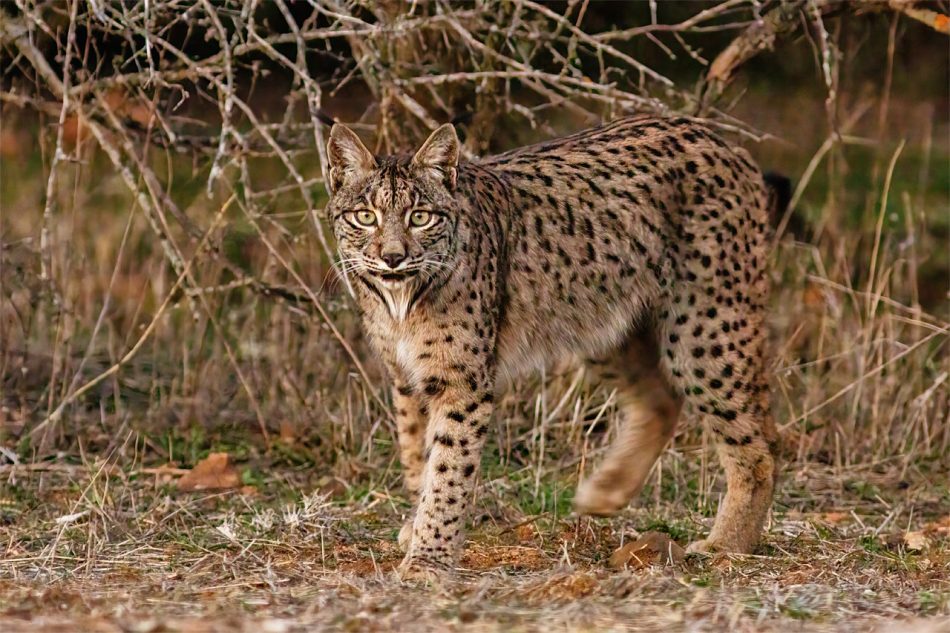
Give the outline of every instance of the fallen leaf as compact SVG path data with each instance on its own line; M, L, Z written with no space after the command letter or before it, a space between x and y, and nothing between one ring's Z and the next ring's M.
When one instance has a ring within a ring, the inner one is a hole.
M904 544L908 550L922 551L928 548L930 544L930 540L922 531L911 531L904 534L903 539Z
M228 453L210 453L208 457L196 464L194 468L183 475L178 482L178 489L183 491L216 490L238 488L242 485L241 477L235 468L230 463L230 459Z
M630 568L641 569L653 564L666 565L677 564L683 561L686 551L681 547L666 534L659 532L652 531L643 534L640 538L616 550L611 556L608 563L611 568L617 569Z

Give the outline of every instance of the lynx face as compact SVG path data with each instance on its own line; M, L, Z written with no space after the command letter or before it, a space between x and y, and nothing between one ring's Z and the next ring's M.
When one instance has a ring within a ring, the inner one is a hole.
M396 157L377 159L348 128L339 124L333 127L328 145L330 184L332 196L327 208L339 249L341 270L349 283L361 283L383 299L393 319L403 320L411 309L434 283L449 276L457 254L459 210L453 196L458 158L458 141L453 127L446 126L436 131L412 159Z

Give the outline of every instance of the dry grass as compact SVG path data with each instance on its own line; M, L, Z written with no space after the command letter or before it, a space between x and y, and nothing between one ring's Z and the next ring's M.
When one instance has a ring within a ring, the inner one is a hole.
M718 114L778 138L750 147L762 165L788 172L800 186L796 216L807 220L806 232L777 241L773 259L773 398L787 448L784 475L764 543L753 557L689 557L680 564L614 571L606 563L614 549L645 531L661 531L683 544L707 530L723 485L714 456L696 425L687 422L656 468L639 506L612 520L578 519L569 513L573 487L606 446L616 414L611 395L564 370L516 385L499 405L498 423L488 449L465 559L457 578L437 587L402 586L389 572L399 559L394 540L405 511L382 372L365 348L349 301L333 273L311 215L325 201L313 136L320 128L297 98L317 85L297 85L285 118L275 82L241 102L260 117L247 150L233 163L215 144L184 155L149 144L151 136L128 136L96 109L102 139L48 100L21 109L4 86L0 134L0 631L424 630L897 630L922 617L919 630L950 630L950 357L948 353L948 129L944 91L922 87L919 95L892 94L890 78L882 89L839 90L827 117L824 86L791 91L748 94ZM538 138L583 124L572 107L523 98L496 123ZM213 450L230 453L244 489L182 493L174 480ZM152 120L146 92L100 94L101 104L129 119ZM355 92L324 103L333 111L364 111L383 96ZM206 132L216 120L196 107L174 115ZM260 149L261 129L272 131L285 156ZM110 144L128 163L140 161L127 175L103 152ZM235 115L234 127L219 137L241 138L246 121ZM154 221L167 221L168 247L156 239ZM398 101L403 83L378 88ZM646 94L628 86L628 108ZM538 119L539 129L525 132L524 116ZM162 214L174 209L189 220L181 224Z
M685 540L709 521L666 501L610 521L513 515L494 502L473 531L459 577L435 587L402 586L390 573L400 557L392 540L403 504L384 490L300 495L299 489L320 489L313 480L286 487L270 478L253 496L237 493L182 495L155 474L114 471L92 463L77 468L6 468L9 481L2 534L6 547L0 603L0 626L3 630L202 631L235 630L292 631L325 628L348 630L542 630L653 630L670 627L693 630L898 630L893 621L948 614L950 606L946 571L950 561L949 517L935 523L926 518L946 500L932 488L868 470L851 472L851 478L875 486L875 493L862 498L841 489L841 476L827 468L812 467L790 473L762 550L757 556L693 558L674 566L621 571L607 569L604 562L614 548L640 530L659 527ZM909 527L924 529L931 543L923 551L909 550L901 538Z

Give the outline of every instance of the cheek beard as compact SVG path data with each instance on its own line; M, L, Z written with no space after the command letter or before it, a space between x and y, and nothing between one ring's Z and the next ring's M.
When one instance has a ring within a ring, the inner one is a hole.
M377 299L385 305L391 318L398 322L405 321L412 310L424 297L443 283L446 276L439 271L434 274L426 274L422 271L400 280L386 280L368 271L364 271L355 277Z

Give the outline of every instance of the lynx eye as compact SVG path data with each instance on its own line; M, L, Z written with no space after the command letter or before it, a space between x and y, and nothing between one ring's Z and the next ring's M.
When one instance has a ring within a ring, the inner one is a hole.
M358 210L347 213L351 223L361 227L368 228L374 227L377 223L376 213L368 210Z
M423 210L417 210L410 212L408 219L409 225L414 228L421 228L432 224L438 218L435 214L431 212Z

